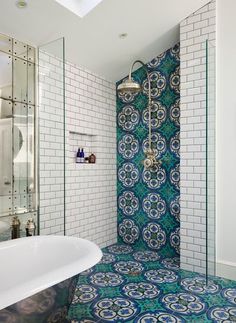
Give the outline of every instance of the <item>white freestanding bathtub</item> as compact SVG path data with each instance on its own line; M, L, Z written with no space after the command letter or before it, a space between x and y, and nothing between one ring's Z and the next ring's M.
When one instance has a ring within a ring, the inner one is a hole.
M0 310L8 307L8 309L12 307L11 305L21 301L32 296L53 286L59 284L60 288L67 284L60 283L71 278L88 269L100 261L102 253L98 246L91 242L83 239L73 237L61 236L36 236L34 237L21 238L0 243L0 257L1 261L0 270ZM0 322L5 322L1 316L5 310L0 311ZM24 305L21 309L27 307Z

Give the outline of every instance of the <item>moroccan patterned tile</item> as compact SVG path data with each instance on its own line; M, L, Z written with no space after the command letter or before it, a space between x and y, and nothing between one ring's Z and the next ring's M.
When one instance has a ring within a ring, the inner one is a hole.
M236 322L236 282L217 277L211 277L206 281L206 276L179 269L179 257L166 258L159 252L144 249L124 244L117 244L103 249L104 255L100 263L80 275L72 304L70 308L69 316L72 322L76 323L109 322L137 322L142 323L165 322L195 322L199 323L212 322Z

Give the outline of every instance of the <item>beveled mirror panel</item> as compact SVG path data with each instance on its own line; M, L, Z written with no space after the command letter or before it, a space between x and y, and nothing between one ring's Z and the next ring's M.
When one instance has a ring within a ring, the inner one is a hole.
M27 74L28 76L27 69L27 62L24 60L14 57L13 62L13 99L14 101L23 102L27 103L27 87L28 89L27 82Z
M34 155L35 147L35 135L34 137L35 131L35 106L28 106L28 133L27 137L28 143L27 147L28 149L27 153L28 159L28 186L28 193L35 192L35 153Z
M34 217L36 223L38 222L37 215L38 198L36 184L36 169L35 165L36 161L35 153L36 132L35 103L35 85L36 81L35 68L35 48L22 42L16 40L4 35L0 35L0 221L9 224L8 230L0 233L0 241L11 239L11 224L13 215L17 215L22 225L20 232L20 237L25 236L25 225L30 217Z
M6 216L12 214L12 197L11 195L5 196L0 196L0 212L1 216Z
M2 119L11 118L12 116L12 101L7 100L3 99L0 99L0 119Z
M14 183L14 194L27 194L28 176L27 168L28 162L28 141L27 139L28 135L28 131L27 122L28 124L27 115L27 105L20 103L14 103L13 110L14 117L13 136L13 161Z
M33 194L28 194L28 210L31 212L36 210L37 205L36 202L37 204L36 197L36 193L31 193Z
M13 213L16 214L27 213L28 211L27 195L25 194L20 194L22 195L17 195L13 196Z
M28 46L28 61L34 63L35 61L36 52L35 54L35 48L34 48L30 46Z
M9 37L5 35L1 34L0 35L0 51L2 51L9 54L12 54L12 46L13 42L12 38Z
M32 105L35 104L35 64L31 63L28 63L28 104Z
M0 77L0 98L11 99L12 99L12 56L3 52L0 52L0 72L1 70Z
M2 118L4 119L0 119L0 156L4 157L5 158L0 158L0 195L8 195L12 193L12 139L12 118Z
M28 48L27 44L24 43L16 40L14 40L13 43L13 55L18 57L19 58L26 60L27 60L27 52Z

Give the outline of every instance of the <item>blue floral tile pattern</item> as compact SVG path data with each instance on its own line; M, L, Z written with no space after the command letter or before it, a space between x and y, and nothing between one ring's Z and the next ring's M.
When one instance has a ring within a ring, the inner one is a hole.
M118 199L118 205L125 215L130 216L134 215L134 213L138 211L139 207L139 201L138 199L132 191L124 191L120 197Z
M134 322L137 323L155 323L159 322L177 323L184 323L186 322L184 319L172 314L165 312L161 311L157 311L153 313L152 312L148 312L144 314L137 318Z
M236 308L234 307L218 307L218 306L210 309L210 311L208 317L211 321L211 322L220 323L236 322Z
M130 163L126 163L119 169L118 173L118 177L124 186L125 187L133 187L137 182L139 178L139 174L138 170L134 164Z
M147 250L145 251L138 251L133 254L134 259L138 261L145 262L149 262L149 261L153 262L159 260L160 258L159 254L157 254L157 252Z
M120 113L119 112L118 119L119 125L124 129L122 130L130 131L134 130L135 127L139 122L140 117L138 112L133 106L129 105L127 107L126 105Z
M166 242L166 234L164 230L163 231L161 225L153 223L149 223L143 230L143 238L147 245L149 247L153 249L159 250Z
M167 309L179 314L186 315L196 314L199 315L206 311L207 305L200 297L193 295L185 293L172 293L164 296L161 300L163 304Z
M131 159L138 153L139 147L139 143L137 139L132 135L130 134L128 134L121 138L121 139L118 144L118 150L121 155L126 159Z
M143 209L149 218L154 219L159 219L166 211L166 204L159 194L155 193L150 193L144 198L143 203Z
M164 75L160 72L156 70L157 71L150 72L149 74L151 82L151 96L153 99L156 98L160 97L163 91L165 90L166 86L166 79ZM148 86L148 82L146 78L143 83L144 94L145 92L147 95L149 87Z
M151 270L146 272L145 275L145 276L147 280L157 284L168 283L172 283L176 281L177 281L178 277L174 271L172 271L165 269L159 269L157 270Z
M156 133L152 133L152 140L151 144L152 150L153 150L156 157L158 159L163 156L166 151L166 142L165 138L160 135L159 133L155 132ZM143 147L142 147L144 152L146 153L148 151L149 147L149 141L147 137L143 142Z
M143 180L146 185L151 189L158 189L166 180L166 172L162 167L158 166L154 166L153 168L149 169L145 169L143 172Z
M124 274L134 274L142 272L144 269L144 268L141 263L133 261L119 261L121 262L117 262L114 266L114 269L118 272Z
M103 256L101 261L100 262L100 263L107 264L113 263L115 260L115 256L111 254L107 253L103 253Z
M161 164L150 169L144 169L142 162L149 147L148 136L149 128L148 85L146 73L142 67L132 74L133 79L142 85L143 91L135 94L128 93L124 94L117 93L117 168L118 222L119 226L118 231L119 243L131 244L143 249L157 250L166 257L174 257L178 255L179 249L178 229L179 225L179 160L180 140L179 136L180 128L180 93L179 89L180 83L180 74L179 43L173 47L157 56L146 65L151 79L151 114L152 140L151 147ZM150 237L151 228L149 224L158 225L159 235L154 234ZM135 229L135 234L130 234L131 226ZM132 222L125 222L132 218Z
M220 291L220 286L216 284L212 281L211 280L205 281L207 280L203 277L195 277L193 278L188 278L184 279L181 281L181 285L185 290L193 293L202 294L214 294Z
M162 105L161 102L156 102L151 105L151 122L152 130L154 130L158 128L165 122L167 115L167 114L165 106ZM149 107L145 108L142 114L143 123L148 127L149 125Z
M133 220L131 220L125 219L119 226L119 235L124 238L123 239L124 242L130 244L134 244L135 242L139 237L139 229L138 227Z
M159 295L160 291L155 285L150 283L145 282L142 282L138 283L131 283L124 286L122 290L123 293L130 298L137 299L151 299L155 298Z
M228 301L234 305L236 305L236 288L227 288L223 290L222 291L222 296Z
M105 260L112 256L112 262L106 262L102 261L93 268L92 272L79 275L77 287L69 313L71 323L117 322L136 323L180 322L187 323L225 323L236 322L236 282L217 277L209 277L206 282L206 276L179 269L179 257L164 257L159 251L140 249L136 246L124 245L117 244L104 249ZM7 317L8 313L0 311L0 322L9 323L3 320L3 314Z
M118 297L116 298L105 298L97 302L94 306L95 311L94 312L97 317L105 321L116 322L127 321L127 319L130 319L136 315L138 311L137 305L134 302L130 300L125 298Z
M78 285L76 288L73 300L73 304L77 304L79 303L81 304L90 302L95 299L98 295L97 289L89 285L88 285L82 284L84 285Z
M123 244L125 245L113 245L108 247L108 251L110 252L118 255L123 254L128 254L132 252L133 250L133 249L131 246L127 245Z
M121 284L124 281L121 275L111 272L98 272L100 273L96 273L90 276L90 280L91 284L102 287L111 286L117 286Z
M178 270L180 267L180 261L179 257L175 257L171 258L166 258L161 261L161 263L165 268L174 270Z

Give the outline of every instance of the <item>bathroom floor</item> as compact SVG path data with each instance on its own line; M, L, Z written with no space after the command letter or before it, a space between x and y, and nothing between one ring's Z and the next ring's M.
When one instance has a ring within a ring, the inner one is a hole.
M191 322L236 322L236 282L216 277L208 281L208 286L205 286L204 276L179 269L179 258L162 258L155 252L148 250L139 250L126 245L117 244L103 249L104 256L99 264L80 275L75 294L69 313L69 317L72 323L115 322L138 322L143 323L166 322L170 323Z

